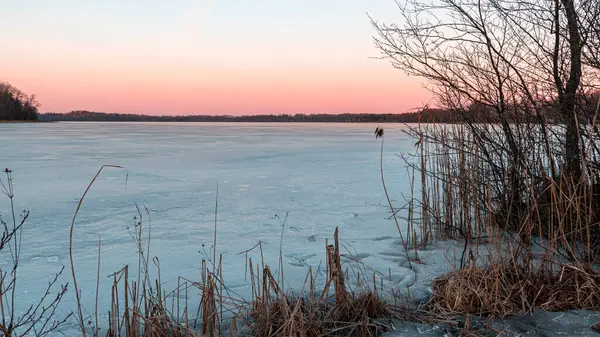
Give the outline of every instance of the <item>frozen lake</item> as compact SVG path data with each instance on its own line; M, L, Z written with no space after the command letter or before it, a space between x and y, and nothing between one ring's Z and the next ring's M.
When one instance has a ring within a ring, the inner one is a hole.
M243 294L248 293L249 283L244 281L245 256L237 254L263 240L266 263L277 267L281 226L275 214L283 216L289 211L283 246L286 278L292 287L301 285L309 266L315 271L324 258L324 239L332 237L334 228L339 225L343 246L362 258L364 262L387 273L390 267L400 283L410 278L410 271L401 266L402 251L398 248L397 231L389 211L381 183L379 168L380 141L374 138L375 124L122 123L78 123L0 124L0 167L13 169L17 207L32 211L24 233L19 289L20 301L36 296L61 266L66 266L64 280L70 281L68 247L70 222L78 201L87 185L100 167L106 163L127 167L127 174L122 170L106 169L89 192L78 216L74 237L74 248L79 285L86 310L92 313L94 308L98 237L102 238L101 293L101 318L106 314L110 291L108 275L128 264L137 266L136 246L127 229L137 212L134 204L145 206L151 211L152 229L151 256L159 256L166 290L174 288L178 275L199 281L204 248L208 255L212 244L216 186L219 185L217 252L223 254L224 278L229 287ZM402 125L384 124L385 140L384 166L388 189L397 206L402 206L410 191L409 175L403 161L396 154L414 151L413 142L401 131ZM63 312L75 310L73 287L62 306ZM7 215L8 200L0 197L0 214ZM1 252L0 263L5 265L9 258L7 252Z

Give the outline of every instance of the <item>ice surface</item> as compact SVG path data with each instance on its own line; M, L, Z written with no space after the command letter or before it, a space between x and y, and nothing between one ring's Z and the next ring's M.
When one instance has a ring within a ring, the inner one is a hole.
M136 204L151 210L151 256L159 256L164 290L174 290L179 276L200 281L202 258L211 257L216 189L219 185L217 252L223 254L224 279L230 290L241 296L248 296L251 287L245 277L245 255L237 255L262 240L266 263L277 271L282 219L289 213L283 240L283 258L287 289L300 289L309 268L315 272L324 262L325 238L331 239L335 228L339 225L342 252L392 278L384 281L384 287L405 289L408 284L415 299L427 299L431 280L450 268L446 260L460 254L462 244L454 242L440 243L419 254L422 264L413 264L414 271L408 268L382 187L379 169L380 141L374 139L375 124L310 124L132 123L78 123L0 124L0 166L14 171L17 208L32 211L24 235L17 303L21 311L42 294L47 283L62 266L67 267L61 281L71 282L68 249L70 223L79 198L98 169L105 164L123 165L128 170L105 169L87 196L77 219L74 236L75 263L85 314L92 314L94 310L98 238L102 240L101 253L100 319L104 322L109 308L111 274L127 264L131 266L131 277L135 278L137 266L136 244L129 232L137 215ZM401 132L402 125L385 124L384 166L387 185L395 207L401 207L410 193L410 180L404 161L395 155L414 151L413 141ZM439 327L400 324L394 336L445 335ZM58 311L59 317L75 309L75 295L72 287ZM67 335L77 335L77 323L73 319L62 331ZM194 308L200 299L198 293L189 292L189 305ZM8 200L0 198L0 214L6 216ZM247 255L259 262L260 254L255 250ZM0 262L4 267L8 262L7 254L0 254ZM147 214L143 214L144 226L148 228ZM349 286L358 287L357 282L349 281Z
M223 254L225 282L241 295L249 293L249 283L244 280L245 256L237 254L262 240L266 262L277 269L281 226L276 214L282 218L289 211L283 244L286 280L292 288L301 286L309 266L316 271L324 256L325 238L331 238L335 227L339 225L341 240L345 248L365 263L387 273L391 269L399 283L409 282L411 271L401 266L404 257L398 254L397 234L382 188L379 171L380 141L373 136L376 124L287 124L115 123L0 124L0 168L8 167L14 171L17 208L26 208L32 212L25 229L19 289L22 306L44 290L45 283L62 265L69 266L68 246L71 217L84 190L102 164L123 165L128 170L105 169L87 196L77 219L74 237L74 251L77 275L83 303L88 312L93 312L95 296L97 241L101 237L101 314L108 311L110 280L106 276L128 264L137 267L136 245L127 228L134 225L135 203L150 210L152 230L151 255L160 257L162 277L165 289L175 288L178 276L200 280L201 260L212 245L216 188L219 184L217 251ZM400 129L404 126L386 124L384 164L389 191L399 207L410 189L408 174L403 162L396 154L414 150L413 143ZM74 309L74 294L71 290L61 308L63 314ZM7 200L0 199L0 212L6 213ZM62 280L70 281L68 267ZM257 251L249 255L258 261ZM189 295L199 301L197 294Z

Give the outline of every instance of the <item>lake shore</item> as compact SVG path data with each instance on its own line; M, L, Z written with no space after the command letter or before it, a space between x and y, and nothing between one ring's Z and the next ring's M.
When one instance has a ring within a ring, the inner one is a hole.
M44 121L36 120L38 121L22 120L0 120L0 124L15 124L34 123L52 123L55 121Z

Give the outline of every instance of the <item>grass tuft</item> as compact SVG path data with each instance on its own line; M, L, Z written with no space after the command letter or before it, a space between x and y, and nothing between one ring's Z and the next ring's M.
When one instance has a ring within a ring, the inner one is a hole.
M600 274L590 271L583 270L570 265L564 265L562 269L553 273L544 269L528 270L515 261L515 263L493 263L486 267L472 265L467 268L460 269L436 279L432 284L433 294L429 302L430 307L437 312L448 314L475 314L480 316L501 317L517 313L531 313L539 309L547 311L565 311L579 309L600 310Z

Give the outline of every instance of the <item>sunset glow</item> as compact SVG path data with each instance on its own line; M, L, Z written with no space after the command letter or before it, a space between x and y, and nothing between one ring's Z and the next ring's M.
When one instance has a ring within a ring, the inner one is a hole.
M403 113L428 102L429 94L418 79L408 77L380 58L371 38L374 33L366 13L377 19L395 20L397 12L394 1L334 1L218 0L140 1L32 0L10 3L0 22L0 29L11 32L0 46L0 80L7 81L28 93L37 94L43 112L67 112L73 110L154 114L226 114L317 113Z

